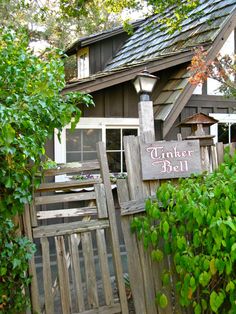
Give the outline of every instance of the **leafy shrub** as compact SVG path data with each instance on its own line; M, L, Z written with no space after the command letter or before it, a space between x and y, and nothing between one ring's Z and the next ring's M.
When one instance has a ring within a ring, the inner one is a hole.
M42 162L45 158L45 144L47 139L52 138L55 128L61 131L63 127L73 120L72 127L78 122L81 112L78 105L83 104L88 105L93 103L91 97L87 95L79 93L72 93L62 96L61 91L65 85L63 64L61 51L55 50L47 51L41 58L33 55L29 48L29 40L24 31L17 32L7 29L0 29L0 138L0 215L8 218L23 210L23 204L31 201L32 190L36 182L33 180L34 174L42 166Z
M170 182L163 184L157 191L155 201L147 200L146 205L146 216L136 217L132 222L131 229L137 233L140 239L142 238L145 247L151 247L152 260L161 261L165 255L172 254L177 278L176 290L179 296L179 302L182 307L191 307L194 314L205 313L236 313L236 195L236 153L232 158L226 153L225 160L214 173L201 175L185 179L180 179L176 186ZM167 277L171 274L165 269L162 274L163 290L159 291L156 301L165 306L169 301L164 293L164 286L170 282Z
M29 298L25 295L23 295L23 290L26 289L31 279L25 275L28 268L28 261L31 259L35 249L34 245L25 237L17 237L15 234L15 229L11 220L2 220L1 218L0 223L0 296L0 313L14 314L19 313L25 309L29 303Z

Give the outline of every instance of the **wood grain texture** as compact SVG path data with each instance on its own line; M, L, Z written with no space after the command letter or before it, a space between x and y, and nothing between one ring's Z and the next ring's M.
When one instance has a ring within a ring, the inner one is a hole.
M35 239L36 238L54 236L64 235L68 234L69 235L75 233L90 231L98 229L107 228L109 227L109 221L107 220L91 220L89 221L84 221L72 222L64 224L56 224L38 227L33 229L33 234Z
M96 235L98 252L99 260L100 261L101 275L103 283L105 301L106 306L107 305L112 305L114 302L113 298L111 282L109 269L107 251L106 243L105 234L104 230L100 229L101 230L96 230Z
M95 269L94 258L92 240L91 233L87 232L81 234L81 238L83 253L85 269L86 284L87 290L87 295L89 308L96 308L99 306L98 299L97 285L96 278L96 273Z
M117 283L118 288L122 312L124 314L128 314L128 306L127 302L124 282L123 277L123 271L121 261L120 249L118 233L116 220L115 213L115 209L112 191L111 187L107 157L104 144L102 141L97 144L97 149L100 163L101 167L101 171L103 182L105 187L107 204L109 220L111 226L110 230L112 243L112 247L114 263Z
M45 304L45 308L46 314L54 313L54 299L52 293L52 284L50 256L49 245L48 239L46 238L42 238L40 239L42 251L43 272L43 282L44 288Z
M81 272L79 255L78 246L80 242L80 235L74 234L73 233L70 237L71 258L71 262L72 266L73 276L75 284L75 289L76 303L78 311L81 312L85 310L82 281L81 276Z
M61 302L62 310L63 314L70 314L72 311L71 303L70 286L68 270L67 263L66 252L65 248L64 237L63 236L62 236L55 237L56 252L57 258L58 275L60 290Z
M35 205L54 204L68 202L80 201L87 200L95 199L96 197L95 193L93 192L78 192L76 193L60 194L48 196L39 196L35 197Z
M106 201L106 196L105 191L104 184L95 184L94 186L96 198L97 208L98 213L98 217L99 219L104 218L108 218L107 206Z

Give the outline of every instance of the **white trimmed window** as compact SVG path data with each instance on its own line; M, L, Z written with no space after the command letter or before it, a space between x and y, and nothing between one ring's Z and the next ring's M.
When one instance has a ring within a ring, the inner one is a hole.
M89 72L89 48L88 47L80 49L77 53L78 72L78 78L83 78L88 77L90 73Z
M222 142L225 144L236 142L236 114L225 114L216 113L212 114L208 114L212 117L218 120L219 122L215 124L210 127L210 131L211 135L215 135L214 142Z
M110 172L121 173L126 172L124 157L123 136L134 135L138 135L139 129L139 120L135 118L81 118L75 130L72 133L70 124L64 128L61 135L61 144L59 141L57 135L57 131L55 131L55 161L58 163L72 162L76 161L78 162L83 161L92 160L97 158L96 147L96 142L101 141L105 142Z

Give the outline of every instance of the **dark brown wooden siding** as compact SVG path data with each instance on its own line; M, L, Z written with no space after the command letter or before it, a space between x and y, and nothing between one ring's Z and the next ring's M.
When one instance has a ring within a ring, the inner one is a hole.
M95 107L81 107L83 117L122 117L127 118L138 117L138 97L134 89L134 88L130 82L124 84L120 84L110 88L105 89L101 92L99 91L92 94L95 103Z
M127 33L123 33L112 37L112 38L105 39L95 43L89 46L89 52L90 74L94 74L98 72L103 70L108 62L113 58L115 54L118 50L123 44L128 37L129 37Z

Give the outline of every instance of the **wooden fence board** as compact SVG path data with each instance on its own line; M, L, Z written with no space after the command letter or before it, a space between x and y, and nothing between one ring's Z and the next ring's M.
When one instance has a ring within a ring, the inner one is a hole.
M111 227L110 231L112 243L112 247L114 262L116 277L120 300L122 312L122 314L128 314L128 307L123 276L122 264L121 263L120 249L118 233L115 214L115 209L112 191L111 187L109 171L106 153L104 143L100 142L97 145L98 154L101 167L101 171L103 182L105 187L107 204L109 219Z
M95 199L96 197L95 193L93 192L85 192L83 193L78 193L62 194L47 196L39 196L35 197L35 205L53 204L60 203L68 202L79 201Z
M67 260L66 256L65 245L63 236L57 236L59 237L55 237L56 251L57 256L58 274L60 290L62 310L63 314L70 314L72 311L71 303L70 286L68 270L67 265Z
M110 305L114 303L113 300L112 288L111 283L109 268L108 263L108 259L107 252L105 235L104 230L100 229L101 230L96 230L96 234L98 253L100 263L101 273L103 284L104 291L105 303L106 305Z
M137 137L133 136L124 137L125 156L126 160L126 165L128 176L128 184L130 195L131 200L136 200L141 198L147 195L147 190L145 185L143 184L141 174L140 152L139 147L139 142Z
M75 285L75 290L77 307L80 313L81 312L85 310L83 291L82 281L81 276L81 272L79 255L78 246L80 242L80 236L76 234L72 234L70 237L70 244L71 250L72 264L73 274Z
M107 220L91 220L89 221L85 221L71 222L66 224L60 223L62 224L56 224L38 227L33 229L33 232L34 238L47 237L52 236L56 236L76 233L90 231L98 229L107 228L109 227L109 221Z
M37 211L37 218L38 220L53 219L57 218L82 217L86 215L96 215L97 213L97 209L94 205L93 207L73 208L63 209L55 210L51 210Z
M43 271L43 280L44 288L45 306L46 314L54 313L54 299L52 293L52 280L51 273L50 260L49 243L47 238L41 238L40 242L41 242L42 251Z
M94 261L93 248L91 234L92 233L86 232L82 234L81 235L81 239L83 251L85 269L85 273L87 290L88 304L90 308L96 308L99 306L98 301L97 285L96 278L96 274Z
M96 200L98 213L98 218L108 218L107 206L106 201L105 189L103 184L95 184L94 187L96 196Z
M32 307L32 310L37 313L37 312L40 313L41 311L40 307L39 294L38 283L36 270L35 257L33 256L29 262L29 274L32 278L30 286L30 295ZM31 222L29 204L25 205L25 209L23 215L23 221L24 231L25 235L29 238L29 240L33 242L33 238L31 226Z
M41 185L37 188L37 192L44 192L61 190L66 191L66 190L77 189L87 188L88 186L92 186L97 183L101 183L101 180L99 179L87 179L85 180L80 180L82 181L76 180L72 180L63 182L45 183L39 184Z
M100 164L98 160L94 160L92 161L88 161L79 163L77 162L73 162L66 164L59 164L57 165L57 169L49 169L44 171L43 174L45 176L52 176L66 174L76 173L100 169ZM41 174L38 175L41 176Z
M147 314L146 309L145 295L143 282L142 275L142 267L138 250L137 240L135 234L132 235L130 229L131 220L132 220L131 216L124 216L121 220L121 224L125 242L128 259L128 267L130 284L133 298L135 306L136 314ZM129 199L128 187L127 180L118 180L117 190L118 188L119 201L122 203L128 203Z

